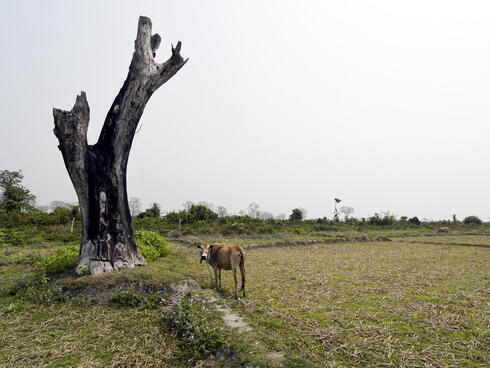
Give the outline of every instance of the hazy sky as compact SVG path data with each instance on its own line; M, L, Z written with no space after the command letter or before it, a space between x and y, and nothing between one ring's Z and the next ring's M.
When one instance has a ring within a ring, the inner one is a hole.
M38 204L47 204L53 200L76 201L76 195L65 168L53 131L52 107L70 110L79 91L86 90L91 112L89 143L96 141L106 113L125 78L132 55L139 15L151 17L154 31L164 38L156 56L159 63L170 56L170 43L183 42L182 56L191 58L181 71L153 95L145 110L132 148L128 170L128 194L140 197L145 207L155 200L166 210L179 209L186 200L211 202L236 212L256 201L264 211L289 214L294 207L306 207L309 217L332 217L334 196L356 209L355 216L368 216L380 211L422 218L446 219L457 213L459 218L474 214L487 221L490 215L490 3L486 1L345 1L13 1L1 1L0 46L2 50L0 96L1 125L0 169L20 170L25 174L24 184L36 195Z

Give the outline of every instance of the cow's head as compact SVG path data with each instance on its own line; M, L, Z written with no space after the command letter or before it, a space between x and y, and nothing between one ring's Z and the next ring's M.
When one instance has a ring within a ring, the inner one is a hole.
M201 252L200 262L201 264L203 260L206 261L210 258L209 257L211 250L213 247L213 245L209 245L205 243L201 245L198 245L197 248L201 249Z

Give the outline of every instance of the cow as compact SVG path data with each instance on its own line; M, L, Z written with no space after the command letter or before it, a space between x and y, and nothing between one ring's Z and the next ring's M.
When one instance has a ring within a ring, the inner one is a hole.
M443 233L448 234L449 230L449 228L447 227L442 227L438 229L437 233L441 233L441 234Z
M219 288L221 288L221 270L232 270L234 279L235 289L235 297L237 297L237 269L240 269L242 281L241 291L243 291L243 296L246 297L245 286L245 255L244 251L240 246L214 245L203 244L197 246L201 251L200 264L203 260L213 267L215 276L214 278L216 287L218 290L218 279L219 281Z

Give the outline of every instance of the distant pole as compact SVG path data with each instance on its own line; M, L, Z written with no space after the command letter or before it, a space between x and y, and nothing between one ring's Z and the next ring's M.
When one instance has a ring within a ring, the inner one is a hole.
M71 234L73 234L73 230L74 226L75 217L73 217L71 227Z

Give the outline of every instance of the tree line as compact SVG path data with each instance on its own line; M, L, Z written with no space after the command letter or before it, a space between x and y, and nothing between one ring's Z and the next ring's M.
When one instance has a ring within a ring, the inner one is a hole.
M245 210L240 211L236 214L230 214L224 206L215 206L208 202L202 202L194 203L187 200L183 205L183 210L163 213L158 203L152 203L150 207L142 211L140 198L132 196L129 200L129 206L133 220L137 226L146 223L154 219L161 219L163 224L173 224L181 227L185 225L210 222L253 223L273 224L302 222L310 224L331 224L342 223L352 225L371 225L384 226L397 225L417 226L423 223L417 216L412 217L402 216L398 218L390 212L375 213L374 216L358 218L351 216L354 212L353 207L344 206L334 210L334 218L330 220L326 217L308 220L305 219L307 211L303 208L293 208L288 216L284 214L274 215L267 211L261 211L259 205L253 201ZM80 213L78 204L72 204L60 201L52 201L49 206L36 206L36 196L27 188L22 185L23 175L21 171L0 170L0 227L12 227L26 225L65 225L75 220L80 221ZM480 224L483 222L476 216L467 216L461 223L454 214L452 220L436 221L436 224ZM342 221L337 213L342 213L344 217ZM239 230L240 226L234 225Z

